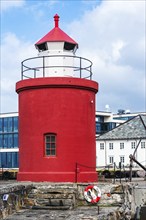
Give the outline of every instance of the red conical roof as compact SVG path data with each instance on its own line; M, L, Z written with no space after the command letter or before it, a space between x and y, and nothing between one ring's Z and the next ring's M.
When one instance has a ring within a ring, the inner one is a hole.
M35 44L36 45L37 45L47 42L66 42L77 45L78 47L78 44L70 37L63 31L60 29L58 23L59 25L59 17L56 13L55 17L54 15L55 27L48 33Z

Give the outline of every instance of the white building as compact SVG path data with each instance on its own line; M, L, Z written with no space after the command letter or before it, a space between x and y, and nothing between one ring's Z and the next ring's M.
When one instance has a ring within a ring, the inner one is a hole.
M138 115L133 118L127 121L108 132L97 137L96 140L96 145L97 167L106 166L110 164L116 163L117 166L121 161L124 166L129 165L130 162L129 155L134 153L136 147L138 143L140 143L139 144L135 157L142 165L146 166L146 115ZM137 166L136 164L133 165Z

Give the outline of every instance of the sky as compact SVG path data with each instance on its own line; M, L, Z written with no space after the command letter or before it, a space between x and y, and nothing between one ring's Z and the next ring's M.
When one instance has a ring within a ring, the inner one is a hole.
M18 96L14 89L17 81L21 80L21 63L24 59L36 56L39 54L33 45L54 27L54 23L53 16L57 13L60 17L59 27L71 37L79 44L79 48L75 55L87 58L93 62L93 80L99 82L99 90L96 96L96 111L105 111L107 106L109 111L117 113L118 109L130 110L132 112L142 112L146 111L146 59L145 55L146 51L146 0L55 0L0 0L0 17L1 15L0 37L0 113L13 112L18 112Z

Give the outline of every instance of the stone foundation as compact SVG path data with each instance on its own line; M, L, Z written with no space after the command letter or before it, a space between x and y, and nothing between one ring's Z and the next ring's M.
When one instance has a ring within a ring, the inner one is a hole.
M100 207L115 207L116 211L108 213L108 219L118 220L123 217L126 219L133 219L136 212L137 207L141 206L146 204L146 190L143 188L138 188L138 186L128 183L119 184L105 183L90 183L98 186L101 191L101 198L98 204L92 204L87 202L84 197L84 191L85 187L90 184L84 183L72 183L49 183L45 182L39 183L24 183L20 182L22 183L18 183L3 185L0 190L0 219L5 219L9 215L19 210L24 208L38 209L54 209L65 210L69 209L72 210L78 207L89 206L89 207L98 205L100 211ZM138 193L141 196L138 199Z

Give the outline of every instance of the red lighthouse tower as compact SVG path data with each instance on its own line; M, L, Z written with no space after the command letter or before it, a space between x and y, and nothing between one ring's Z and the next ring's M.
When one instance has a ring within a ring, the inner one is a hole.
M97 181L97 174L95 169L96 163L95 132L95 95L98 90L98 84L91 80L92 74L91 70L92 64L89 60L75 55L78 45L75 41L59 28L59 15L54 15L55 27L47 34L35 44L39 53L38 57L30 58L22 62L22 79L16 85L16 91L19 95L19 144L20 148L19 153L19 166L18 181L39 181L62 182L90 182Z

